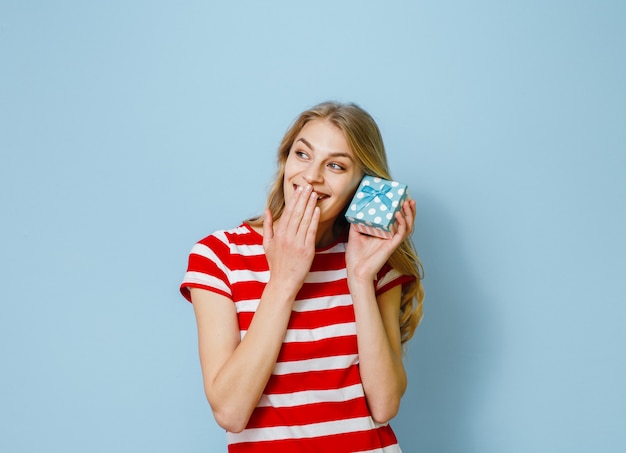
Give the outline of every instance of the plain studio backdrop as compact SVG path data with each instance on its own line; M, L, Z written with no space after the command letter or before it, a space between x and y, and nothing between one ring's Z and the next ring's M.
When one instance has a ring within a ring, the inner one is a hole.
M394 178L408 184L418 210L414 240L426 270L425 319L408 347L406 362L410 383L394 426L405 453L626 452L625 256L626 252L626 3L617 0L543 1L247 1L5 1L0 2L0 452L225 452L225 435L213 420L202 390L192 307L177 293L191 245L205 235L261 212L274 171L275 152L282 135L299 112L323 100L354 101L372 113L382 129Z

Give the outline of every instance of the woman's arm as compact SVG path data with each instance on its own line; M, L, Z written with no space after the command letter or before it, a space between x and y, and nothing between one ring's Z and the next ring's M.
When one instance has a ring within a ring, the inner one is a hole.
M234 302L224 296L201 289L191 288L191 294L198 330L199 352L205 392L217 423L226 430L232 432L239 432L245 428L252 413L262 394L271 374L283 340L291 312L293 297L284 294L274 285L267 284L254 317L244 338L240 342L240 334Z
M372 282L364 282L358 285L353 282L350 287L354 303L356 322L360 372L368 405L373 419L378 423L385 423L396 415L400 405L400 400L406 389L407 380L402 358L402 354L399 321L401 284L382 294L376 299Z
M205 392L218 424L229 432L240 432L245 428L251 415L259 400L274 368L287 328L294 300L308 273L315 253L315 240L320 210L316 208L317 196L310 187L298 191L286 208L275 228L270 213L266 212L263 230L263 244L270 271L270 279L266 285L257 309L245 336L241 341L235 305L229 298L203 289L191 289L191 296L197 321L199 349Z
M415 216L415 200L409 200L404 203L400 212L396 214L397 230L392 239L383 239L366 236L351 229L346 256L348 282L354 305L361 376L368 405L373 418L377 423L385 423L396 415L400 404L400 400L406 389L407 381L402 358L401 336L399 322L401 298L401 284L376 297L374 285L375 276L397 248L411 233Z

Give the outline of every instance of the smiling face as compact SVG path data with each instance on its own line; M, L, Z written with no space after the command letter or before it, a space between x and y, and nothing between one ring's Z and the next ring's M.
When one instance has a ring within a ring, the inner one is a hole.
M319 197L320 219L318 230L322 232L330 232L336 218L344 209L351 199L363 175L360 166L343 133L338 127L328 121L317 119L305 124L298 134L290 149L285 165L283 184L284 194L286 203L292 198L297 187L310 184Z

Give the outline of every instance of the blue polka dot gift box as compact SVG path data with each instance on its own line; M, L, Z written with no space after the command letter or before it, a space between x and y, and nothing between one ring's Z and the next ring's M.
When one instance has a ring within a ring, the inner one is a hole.
M355 225L355 229L362 233L387 239L394 235L396 227L395 213L400 210L403 202L407 197L407 186L401 183L367 175L362 180L345 214L347 221Z

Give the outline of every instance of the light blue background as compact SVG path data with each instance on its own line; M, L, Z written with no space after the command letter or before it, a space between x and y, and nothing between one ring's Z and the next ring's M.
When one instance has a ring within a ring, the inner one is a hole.
M358 102L377 118L385 138L394 177L408 184L417 202L416 244L426 268L426 316L406 355L410 386L394 425L405 452L601 452L626 451L625 270L626 232L626 5L620 1L332 1L302 2L5 1L0 2L0 279L0 452L224 452L224 434L214 423L202 391L192 308L177 294L191 244L205 235L260 212L273 174L275 149L289 123L302 110L326 98Z

